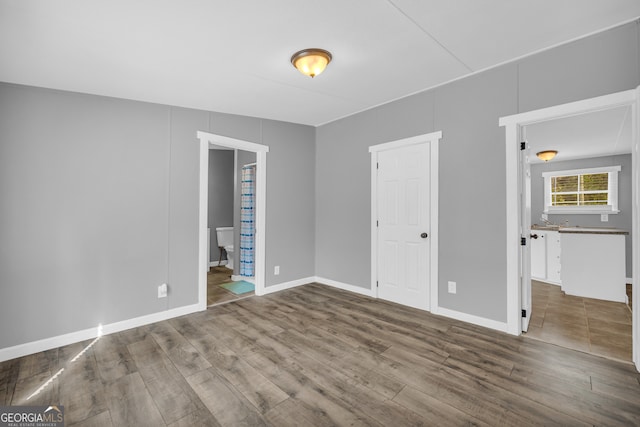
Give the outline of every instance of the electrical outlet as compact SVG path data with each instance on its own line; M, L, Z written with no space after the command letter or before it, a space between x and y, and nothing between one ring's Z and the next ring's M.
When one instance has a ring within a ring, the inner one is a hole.
M158 287L158 298L163 298L167 297L167 289L168 287L166 283L163 284L159 286Z
M450 281L448 283L448 292L452 294L456 294L456 282Z
M601 214L601 222L608 222L608 214Z
M274 275L279 275L280 273L280 266L275 266L274 269Z

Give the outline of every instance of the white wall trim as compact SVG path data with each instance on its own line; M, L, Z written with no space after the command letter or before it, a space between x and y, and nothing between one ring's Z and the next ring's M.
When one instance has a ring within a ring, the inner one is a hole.
M437 141L442 138L442 131L432 132L433 133L424 134L384 143L379 144L369 147L369 151L370 153L388 150L417 144L425 142Z
M227 260L224 260L220 261L210 261L209 266L210 267L214 267L227 265L228 261Z
M289 289L311 283L315 281L316 277L310 276L312 277L303 278L291 281L269 286L265 288L265 295Z
M375 292L371 289L352 285L330 279L322 277L315 277L315 282L325 285L366 296L370 297L375 298Z
M438 228L439 197L438 193L439 163L439 143L442 137L442 131L428 133L376 145L368 147L370 155L371 193L371 270L370 275L371 281L368 295L377 297L377 286L376 286L378 267L377 263L378 253L377 236L378 231L376 223L378 217L377 182L377 172L378 152L424 143L429 143L430 155L430 223L429 232L430 254L430 271L428 296L429 300L428 309L438 306L438 289L439 285L438 262L439 235Z
M154 313L113 323L82 330L6 348L0 350L0 362L36 353L98 337L100 335L106 335L150 324L169 319L201 311L199 304L194 304Z
M520 164L519 147L522 129L527 125L597 111L631 105L632 111L633 146L632 155L633 196L632 210L633 224L632 242L634 254L638 253L640 246L638 227L640 223L640 174L638 162L638 152L640 144L640 107L640 87L635 89L517 114L499 118L499 125L505 127L506 159L506 208L507 290L507 332L518 336L522 330L520 313L522 305L520 275L521 277L520 249L519 240L524 231L521 222L520 181L519 176ZM633 359L637 369L640 369L640 310L633 309ZM640 270L640 257L633 255L633 277L637 277ZM634 308L640 291L636 283L632 282L633 290Z
M434 314L453 319L499 331L504 332L508 332L508 326L506 322L501 322L486 318L452 310L438 306L432 309L432 314Z

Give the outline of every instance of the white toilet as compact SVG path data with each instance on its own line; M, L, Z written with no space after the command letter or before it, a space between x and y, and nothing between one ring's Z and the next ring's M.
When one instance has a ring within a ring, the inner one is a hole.
M234 227L217 227L216 231L218 246L224 248L227 254L228 261L226 267L233 270L233 263L234 241Z

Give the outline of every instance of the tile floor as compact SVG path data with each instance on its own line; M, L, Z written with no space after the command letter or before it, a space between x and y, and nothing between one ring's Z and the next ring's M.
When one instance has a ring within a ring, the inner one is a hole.
M566 295L561 291L560 287L532 280L532 304L533 308L529 329L525 336L573 349L619 360L632 361L632 322L631 309L626 304Z
M207 306L215 305L220 303L238 300L239 299L255 295L255 292L253 292L237 295L230 291L220 286L221 285L232 281L231 278L232 271L223 266L210 268L207 278Z

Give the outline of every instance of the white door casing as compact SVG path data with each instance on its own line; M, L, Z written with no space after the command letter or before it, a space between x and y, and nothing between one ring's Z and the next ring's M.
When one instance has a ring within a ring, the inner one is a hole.
M441 131L370 147L372 171L372 289L376 297L428 311L437 304L437 216L437 204L438 142L441 137Z
M521 190L522 217L521 222L521 236L525 239L526 245L521 245L521 249L520 253L521 272L520 281L521 279L522 305L522 331L527 332L533 308L531 294L531 244L530 236L532 235L531 230L531 170L529 160L529 156L530 150L527 141L524 127L521 131L521 140L526 142L523 150L521 146L521 174L520 178L522 183Z
M255 222L255 295L261 295L265 294L266 224L266 155L270 148L264 145L201 131L197 131L197 136L199 140L199 188L198 233L198 305L201 310L205 310L207 305L207 242L208 192L209 144L234 149L238 149L256 153L256 204L255 209L256 213Z

